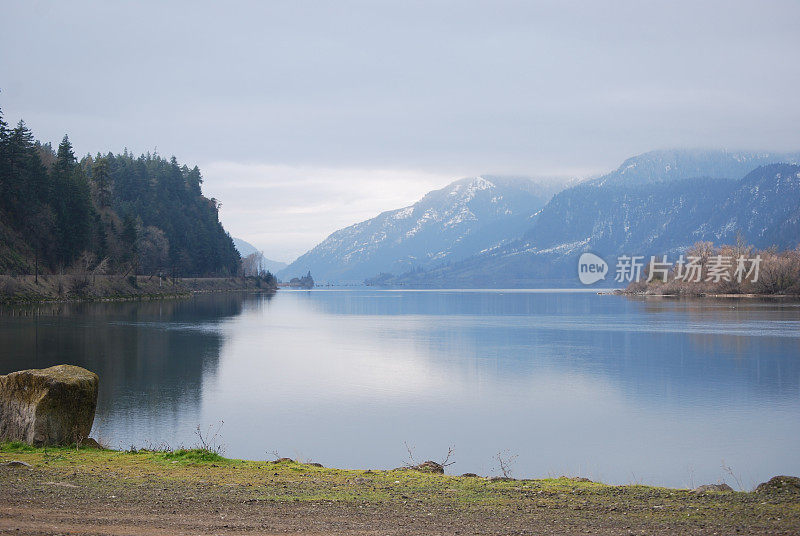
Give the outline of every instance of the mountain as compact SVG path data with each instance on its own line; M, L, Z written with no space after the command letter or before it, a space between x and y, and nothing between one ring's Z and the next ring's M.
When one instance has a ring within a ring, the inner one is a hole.
M800 153L737 152L721 150L707 151L696 149L673 149L652 151L632 157L624 161L618 169L595 180L596 185L633 186L656 182L667 182L702 177L735 180L739 180L757 167L778 162L797 163L800 158Z
M242 239L236 237L232 237L233 242L234 246L237 250L242 258L246 257L254 253L260 252L257 248L248 242Z
M761 167L748 174L722 204L714 208L713 214L708 223L700 226L696 235L718 243L732 243L737 232L741 232L747 241L758 247L765 248L775 245L780 249L796 248L800 242L800 166L789 164L774 164Z
M274 260L264 257L261 263L261 266L273 274L275 274L287 268L288 264L284 262Z
M723 199L736 185L735 181L723 179L695 178L624 187L611 183L602 184L592 183L580 185L555 197L541 212L523 237L524 241L531 245L531 251L555 251L563 254L588 248L594 251L614 253L648 251L668 251L688 246L697 240L694 234L699 224L709 220L717 207L709 199Z
M800 159L800 154L737 153L721 151L655 151L626 160L617 170L602 177L581 183L559 193L537 214L521 237L456 263L426 271L372 279L372 283L390 285L456 287L494 286L529 287L578 284L573 273L581 252L590 251L605 257L611 265L619 254L637 255L672 254L683 251L696 241L732 242L739 230L747 241L759 246L795 247L800 241L799 189L796 164Z
M255 246L240 238L232 237L234 245L243 259L248 256L254 253L262 253ZM282 262L269 259L265 257L261 259L260 267L274 274L286 268L289 264Z
M497 246L522 234L530 225L531 218L567 181L563 178L534 179L527 177L481 176L458 180L439 190L430 192L414 205L380 214L376 217L335 232L314 248L300 257L278 275L283 279L311 272L317 281L361 282L366 278L383 272L396 273L419 270L460 260Z

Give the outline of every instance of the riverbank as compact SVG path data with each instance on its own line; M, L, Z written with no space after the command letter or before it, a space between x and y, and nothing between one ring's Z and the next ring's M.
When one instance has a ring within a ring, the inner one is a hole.
M180 278L172 279L155 276L142 276L106 275L100 276L40 275L37 282L35 276L0 276L0 304L23 304L72 301L113 301L159 299L191 296L196 293L236 291L275 291L275 287L268 286L263 280L254 277L242 278Z
M622 295L630 297L661 298L684 298L688 299L699 298L734 299L756 299L779 300L800 300L800 294L773 294L739 293L688 292L674 293L665 293L656 289L646 291L621 289L605 292L597 292L601 295Z
M78 534L274 534L290 532L302 534L676 534L796 534L800 528L800 499L797 494L782 492L701 492L642 486L613 486L564 478L555 479L495 481L477 477L431 474L410 470L375 471L330 469L292 461L260 462L226 459L206 451L162 452L139 451L131 452L66 448L37 449L9 444L0 445L0 464L14 459L30 465L0 465L0 533L49 534L54 532Z

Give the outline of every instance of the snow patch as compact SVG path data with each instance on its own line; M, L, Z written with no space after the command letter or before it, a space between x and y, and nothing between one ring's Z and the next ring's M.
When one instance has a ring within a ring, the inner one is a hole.
M410 206L399 210L393 215L394 220L399 220L406 219L412 215L414 210L414 206Z

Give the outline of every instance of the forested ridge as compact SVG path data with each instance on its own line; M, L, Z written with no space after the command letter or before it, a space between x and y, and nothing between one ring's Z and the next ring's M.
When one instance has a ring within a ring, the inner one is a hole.
M86 273L164 275L187 277L226 276L240 274L241 258L218 218L219 203L202 195L200 169L179 164L175 157L168 159L150 153L136 157L126 150L121 154L89 155L77 160L68 136L64 137L55 151L49 143L38 142L22 120L13 128L6 123L0 109L0 273L9 275L80 272Z

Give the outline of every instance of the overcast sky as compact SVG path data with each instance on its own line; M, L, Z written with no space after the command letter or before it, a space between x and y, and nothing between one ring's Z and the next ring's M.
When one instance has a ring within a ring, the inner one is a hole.
M206 194L222 200L222 220L230 232L263 248L268 257L289 261L340 227L410 203L429 190L463 176L491 173L585 175L612 169L628 156L656 148L689 147L800 150L800 3L796 1L649 2L353 1L309 2L54 2L1 0L0 19L0 105L8 122L24 118L38 138L56 142L67 132L79 153L129 150L158 152L202 168Z

